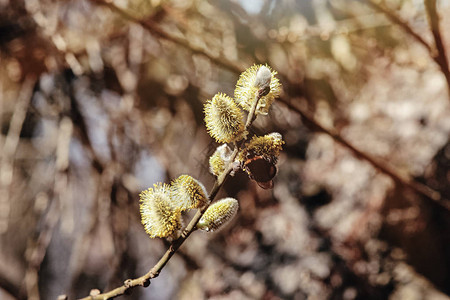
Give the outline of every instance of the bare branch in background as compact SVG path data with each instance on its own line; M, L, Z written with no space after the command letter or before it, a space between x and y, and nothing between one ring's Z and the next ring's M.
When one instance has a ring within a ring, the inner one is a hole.
M440 25L439 16L436 10L436 0L424 0L428 19L433 36L436 48L433 48L417 33L403 20L388 9L372 0L366 2L375 9L383 13L394 23L400 26L405 32L411 36L426 48L435 62L438 64L444 76L445 76L450 95L450 73L447 58L440 31Z
M2 147L2 151L0 154L1 161L0 172L0 235L8 230L8 221L10 210L10 186L13 180L14 158L14 153L15 153L19 143L20 135L32 95L33 88L37 79L34 78L27 78L24 82L21 88L10 124L9 130L3 145L0 145Z
M49 208L44 218L42 228L36 241L32 243L30 242L31 246L27 250L27 257L28 265L25 276L24 282L27 292L28 299L40 300L38 282L40 267L44 259L54 231L57 224L61 217L61 213L62 207L68 207L67 202L68 178L69 156L69 150L73 132L73 123L68 117L64 117L59 123L59 130L57 139L57 143L55 151L56 160L55 165L55 173L53 193L52 198ZM49 202L47 193L40 193L37 197L42 198L34 200L38 202Z
M324 133L332 137L335 141L348 148L359 158L368 162L379 171L391 177L393 180L409 187L416 192L424 196L424 199L432 200L445 209L450 210L450 204L446 201L442 199L440 193L421 183L416 182L410 178L405 178L397 173L398 172L391 167L379 162L374 158L367 154L357 149L336 132L326 129L307 113L292 105L291 101L284 98L278 99L285 104L291 109L299 114L308 120L307 124L312 124L314 128L318 128ZM151 32L159 35L164 38L182 46L190 50L194 53L203 55L218 65L238 74L244 70L239 68L236 63L229 62L225 59L218 59L211 56L201 48L197 48L179 38L175 37L159 28L154 24L139 20L128 14L123 10L112 3L101 0L90 0L100 4L105 5L129 20L140 24ZM404 22L388 11L377 4L370 2L372 6L384 13L397 24L399 25L415 38L429 50L431 50L427 43Z
M450 96L450 72L445 48L443 42L440 27L440 17L437 12L437 0L424 0L425 5L428 19L433 36L435 44L437 50L437 54L433 55L433 57L439 66L446 79L449 93Z
M396 182L409 188L422 196L426 199L431 200L442 208L450 211L450 203L447 199L443 199L440 193L423 184L416 181L411 178L400 175L397 171L387 164L381 161L358 149L340 135L333 129L326 128L315 120L310 114L310 113L296 105L282 99L283 103L291 109L301 115L302 118L306 121L304 125L308 126L308 122L312 126L311 129L324 133L330 136L338 143L350 150L355 156L368 162L377 170L390 177Z
M417 33L409 26L407 22L403 20L388 9L382 5L372 0L367 1L367 2L370 6L376 10L381 12L382 13L387 17L395 24L396 24L402 28L405 32L411 36L418 42L424 46L428 51L431 54L433 54L433 50L427 42Z

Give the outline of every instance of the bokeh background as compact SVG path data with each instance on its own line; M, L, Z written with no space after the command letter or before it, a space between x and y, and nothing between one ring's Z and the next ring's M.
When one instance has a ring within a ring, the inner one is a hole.
M450 53L450 1L402 0L369 1L337 0L282 1L120 0L110 1L0 0L0 299L55 299L63 293L71 299L87 296L93 288L105 291L146 273L166 250L169 242L147 237L140 223L138 193L158 182L167 182L181 174L191 174L211 189L215 178L208 172L208 159L217 145L207 134L203 120L203 103L219 91L232 95L239 73L255 63L267 63L278 72L284 91L268 116L259 117L252 130L258 134L279 131L287 142L279 160L274 189L262 190L241 171L227 181L219 196L236 196L241 206L237 216L229 226L217 233L194 232L148 289L136 288L128 299L450 299L450 72L445 54Z

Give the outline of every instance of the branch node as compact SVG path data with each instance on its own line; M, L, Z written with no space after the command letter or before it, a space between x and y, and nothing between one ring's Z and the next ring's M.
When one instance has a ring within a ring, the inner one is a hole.
M147 278L143 283L143 287L148 287L150 284L151 283L149 278ZM155 274L155 277L159 275L159 272Z
M91 297L94 297L100 294L102 292L98 289L92 289L89 294Z
M132 286L132 280L130 279L128 279L124 281L124 287L128 289L129 288Z

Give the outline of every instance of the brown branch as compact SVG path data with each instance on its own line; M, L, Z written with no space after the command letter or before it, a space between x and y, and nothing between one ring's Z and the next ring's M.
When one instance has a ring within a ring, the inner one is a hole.
M443 200L441 194L427 186L414 180L407 176L400 175L396 170L377 159L358 149L340 135L333 129L328 129L315 120L307 111L292 104L291 102L281 99L282 102L290 109L301 115L302 119L308 123L316 130L326 134L333 138L335 141L349 149L354 154L359 158L368 162L379 171L391 177L395 181L407 187L426 198L437 204L443 208L450 211L450 202Z
M408 25L406 21L403 20L388 9L381 5L377 3L373 0L369 0L368 2L367 0L368 5L372 7L374 9L381 12L382 13L392 22L400 27L407 33L410 35L426 48L430 53L433 53L433 50L429 44L417 33Z
M440 31L440 19L436 9L436 0L424 0L425 8L426 8L427 16L431 29L435 43L437 51L437 55L433 55L433 58L439 66L446 79L450 97L450 72L447 58L442 38Z
M181 46L198 55L205 56L217 65L236 73L242 72L242 67L231 61L223 57L217 57L211 54L207 53L205 49L191 43L187 40L176 36L165 31L160 28L157 24L150 20L146 20L140 19L132 15L123 9L118 7L111 2L107 2L103 0L90 0L93 2L100 5L105 6L117 13L124 18L135 23L139 24L150 31L153 34L158 36L162 38L173 42Z
M450 72L445 50L440 32L440 20L436 8L436 0L424 0L427 16L433 36L436 48L432 47L402 19L386 8L371 0L367 1L368 5L384 14L394 23L400 26L404 31L410 35L426 48L430 54L431 58L437 63L446 79L448 92L450 96Z
M206 206L199 210L184 230L180 237L171 244L166 252L147 274L135 279L129 279L125 281L123 285L103 294L93 295L80 299L82 300L100 300L111 299L129 292L133 288L139 286L148 287L151 279L158 277L160 272L165 266L171 258L184 242L196 228L195 227L208 206ZM231 169L228 169L216 182L209 197L210 201L214 199L224 182Z
M0 289L7 293L12 297L18 300L23 300L27 299L26 295L22 292L20 286L15 283L8 278L7 278L6 274L1 274L0 272Z
M28 264L24 280L28 298L39 298L38 278L38 274L50 243L56 226L61 216L61 207L63 207L66 198L64 194L67 190L69 158L69 149L73 131L73 122L67 117L63 117L60 122L59 127L55 153L56 158L55 165L54 188L53 186L54 196L47 213L43 218L43 226L36 241L27 250L26 260ZM42 197L48 197L45 193Z
M33 77L27 77L24 81L20 90L11 120L9 124L9 129L3 145L0 145L0 206L3 208L0 212L0 235L8 230L10 207L10 187L13 182L14 162L14 156L20 141L20 135L26 116L33 93L33 89L37 79Z

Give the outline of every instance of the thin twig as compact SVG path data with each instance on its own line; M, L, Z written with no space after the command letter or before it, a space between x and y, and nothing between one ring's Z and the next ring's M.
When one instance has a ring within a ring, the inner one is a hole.
M437 50L437 54L433 56L434 59L439 66L446 79L450 97L450 72L447 57L440 30L440 19L436 9L436 0L424 0L425 8L426 8L427 16L431 29L435 43L436 48Z
M69 159L69 149L73 131L73 122L67 117L63 117L59 124L59 129L55 151L56 160L55 165L54 188L53 186L54 195L47 213L43 218L43 228L40 230L39 235L33 246L27 249L27 258L28 265L25 274L24 282L27 292L28 299L39 299L38 275L56 226L61 216L61 207L64 207L65 195L67 190ZM42 197L48 197L47 195Z
M22 300L26 300L27 298L25 294L21 291L21 287L15 282L13 281L6 275L9 275L5 272L7 274L4 274L0 273L0 287L2 291L2 294L5 293L10 295L12 299Z
M406 21L403 20L388 9L372 0L368 0L370 1L367 1L368 5L377 10L383 13L391 21L399 26L421 44L426 47L426 48L432 55L433 51L433 50L431 46L417 33L408 25Z
M233 72L240 73L242 69L242 67L224 57L216 57L211 54L207 53L205 49L191 43L187 40L176 36L161 29L157 24L150 20L146 20L140 19L132 15L123 9L117 6L111 2L107 2L103 0L90 0L93 2L107 7L120 15L124 18L135 23L139 24L150 31L151 33L156 35L162 38L173 42L189 50L195 54L197 54L208 57L211 61L218 65L230 70Z
M9 129L3 145L0 144L0 205L2 209L0 212L0 234L6 232L8 229L10 208L11 210L10 188L13 181L14 161L14 156L19 145L20 141L20 136L29 106L29 104L33 94L33 90L36 80L34 77L27 77L23 83L19 94L9 126ZM0 277L0 287L4 289L20 300L26 297L22 291L6 278Z
M427 49L431 57L438 65L446 79L448 92L450 96L450 72L447 58L440 31L440 20L436 8L436 0L424 0L427 16L433 36L436 48L432 47L402 19L386 8L371 0L366 2L373 8L383 13L394 23L400 26L403 30L414 38Z
M319 131L328 135L334 139L335 141L344 146L354 153L359 158L363 159L368 162L379 171L391 177L395 181L413 190L417 193L432 201L445 209L450 211L450 203L442 198L441 194L426 185L413 180L409 177L400 175L396 170L366 153L358 149L340 135L333 129L328 129L315 120L306 110L300 108L285 100L281 101L290 109L298 113L307 122L311 123L315 130Z
M14 161L14 156L20 141L20 135L26 116L36 80L34 77L27 77L23 83L14 110L9 126L8 132L3 145L0 145L0 205L2 208L0 212L0 234L1 234L7 231L9 222L10 204L10 187L13 181Z

